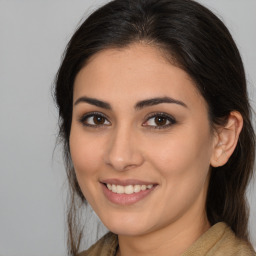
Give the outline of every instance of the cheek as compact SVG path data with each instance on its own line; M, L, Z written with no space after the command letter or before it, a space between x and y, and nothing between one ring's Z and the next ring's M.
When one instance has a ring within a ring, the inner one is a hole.
M85 136L84 132L83 131L80 127L73 126L71 129L70 138L70 149L72 161L75 169L78 180L83 177L90 176L94 174L94 170L96 169L99 162L99 157L101 148L100 148L99 144L95 143L91 140L89 136Z
M169 202L167 207L164 203L161 209L161 214L167 218L176 214L182 214L193 205L197 205L200 209L204 208L206 192L207 192L211 150L211 145L207 131L193 132L194 136L190 136L190 132L174 133L169 137L169 141L163 138L156 141L152 150L148 151L148 158L151 162L151 164L161 177L162 196L163 202Z
M159 138L153 143L154 145L148 152L148 157L157 170L162 173L163 176L168 177L173 179L182 177L187 180L193 179L199 176L206 176L208 172L210 164L210 159L212 150L211 143L210 134L207 129L197 129L197 126L193 129L186 127L184 129L180 129L173 133L168 135L168 139L165 137ZM151 148L147 146L146 148ZM182 180L178 181L181 182Z
M98 182L97 170L99 170L99 160L101 149L97 143L93 143L95 140L90 139L90 137L85 135L83 129L75 125L71 127L70 139L69 144L70 142L70 148L71 156L75 171L78 183L84 196L89 203L94 206L94 195L98 193L98 189L94 185L99 183Z

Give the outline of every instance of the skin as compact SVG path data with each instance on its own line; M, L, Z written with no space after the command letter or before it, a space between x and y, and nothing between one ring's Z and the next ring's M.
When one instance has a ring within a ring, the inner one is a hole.
M182 253L210 227L205 210L205 204L211 164L215 166L223 164L228 158L232 149L222 154L224 144L220 142L221 135L213 133L208 119L207 104L196 88L192 80L184 71L168 62L156 48L141 44L134 44L122 49L111 49L105 50L93 56L77 75L74 84L73 113L70 137L70 150L78 182L85 197L107 228L118 235L119 241L118 255L170 255L174 256ZM129 205L120 205L110 202L104 195L100 181L113 178L121 180L134 179L156 184L155 189L144 198L136 203ZM185 104L169 103L163 103L138 109L134 107L138 102L157 97L167 97L172 98ZM111 110L80 100L83 96L106 102L110 105ZM163 123L158 124L152 114L165 113L177 121L171 122L162 118ZM96 112L105 116L100 118L102 125L96 124L94 117L84 118L90 112ZM233 118L235 125L238 118ZM224 138L229 133L225 130Z

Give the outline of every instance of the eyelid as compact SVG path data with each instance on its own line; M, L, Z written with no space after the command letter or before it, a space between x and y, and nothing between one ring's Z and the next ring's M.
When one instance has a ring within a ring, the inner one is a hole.
M142 125L143 126L154 129L161 129L168 128L173 125L177 123L176 119L171 115L164 112L153 112L155 113L150 113L150 114L146 116L145 120ZM149 125L145 125L145 123L149 121L152 118L159 117L157 116L162 117L163 117L167 119L170 123L166 125L160 126L154 125L156 126Z
M142 126L149 128L156 129L162 129L167 128L177 123L176 119L171 115L164 112L155 112L149 114L145 117L145 121L143 122ZM96 112L94 111L82 115L78 120L83 126L95 128L100 128L106 126L110 126L111 124L111 123L108 116L100 112ZM94 125L84 122L89 118L94 116L100 116L107 120L108 123L109 121L109 124L94 124ZM162 117L167 119L168 122L169 120L169 124L161 125L149 125L144 123L148 122L151 118Z
M96 116L100 116L104 118L111 124L110 120L109 122L109 117L106 115L100 112L91 112L84 114L80 116L78 120L83 126L97 128L105 126L109 126L110 125L103 124L99 125L95 124L96 125L87 124L86 125L85 120L91 117Z

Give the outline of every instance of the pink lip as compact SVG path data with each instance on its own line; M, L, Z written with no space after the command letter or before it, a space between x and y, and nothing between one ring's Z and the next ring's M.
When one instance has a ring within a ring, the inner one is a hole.
M130 185L151 185L151 184L155 185L157 183L143 181L139 180L131 179L124 180L114 179L107 179L99 181L102 183L108 184L112 184L125 186Z
M154 186L150 189L146 189L146 190L131 194L118 194L111 191L107 188L105 184L101 183L104 195L109 201L115 204L126 206L134 204L140 201L146 197L154 190L156 186ZM120 183L108 183L110 184L114 184L121 185ZM129 183L130 185L132 184L130 183ZM137 184L139 183L134 183Z

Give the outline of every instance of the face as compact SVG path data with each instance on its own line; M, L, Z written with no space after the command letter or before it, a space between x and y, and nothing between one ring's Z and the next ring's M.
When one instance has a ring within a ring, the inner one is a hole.
M123 49L111 49L105 50L93 56L77 75L74 85L73 112L70 139L70 150L78 182L85 197L104 224L114 233L125 235L140 235L178 224L184 226L205 215L205 201L208 183L210 161L213 153L214 141L208 118L206 103L187 74L179 68L172 65L164 59L158 50L149 46L135 44Z

